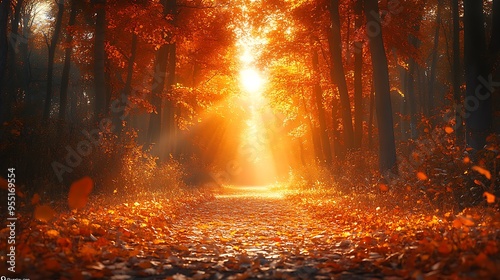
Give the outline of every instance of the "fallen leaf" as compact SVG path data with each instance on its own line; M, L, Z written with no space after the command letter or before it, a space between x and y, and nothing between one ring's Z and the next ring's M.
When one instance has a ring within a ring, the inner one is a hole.
M56 230L48 230L46 233L47 236L51 238L53 238L59 236L59 232Z
M389 190L389 187L385 184L381 183L380 185L379 183L379 187L380 191L385 192Z
M445 126L445 132L448 134L450 134L454 132L454 129L451 127L447 126L446 128Z
M490 171L487 170L479 166L473 166L472 169L483 175L488 179L491 179L491 175Z

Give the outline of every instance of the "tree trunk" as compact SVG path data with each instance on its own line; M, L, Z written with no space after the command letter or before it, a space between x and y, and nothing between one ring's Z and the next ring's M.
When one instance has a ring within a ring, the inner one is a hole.
M339 8L339 0L332 0L329 9L330 9L331 25L328 36L328 40L331 64L330 67L330 75L332 82L336 84L340 97L342 113L342 118L344 138L344 144L347 149L352 149L354 142L351 108L349 99L349 95L346 81L342 58L342 51Z
M354 42L355 46L354 59L354 97L355 119L355 125L354 146L357 150L361 148L363 132L363 95L362 79L363 49L363 43L358 41ZM355 4L355 11L356 15L355 24L355 29L358 30L362 27L363 23L362 16L362 0L358 0Z
M434 40L432 52L432 59L431 63L430 76L428 96L428 107L429 117L432 124L435 117L436 112L435 111L435 104L434 104L436 96L435 95L435 86L436 88L435 82L437 74L437 67L439 42L440 32L441 16L442 4L443 0L438 0L437 14L436 19L436 23L434 35Z
M375 91L375 102L379 135L379 167L381 174L385 176L395 174L397 174L397 167L394 134L392 108L390 94L390 89L387 59L382 36L381 20L379 15L378 0L364 0L366 21L372 26L368 26L369 43L373 70L373 75Z
M129 108L127 108L129 102L129 98L132 92L132 83L134 66L137 54L138 37L136 33L132 33L132 38L130 56L128 60L127 73L125 84L122 92L122 96L118 100L118 106L113 106L112 104L113 121L115 128L116 134L120 136L123 128L123 122L129 113Z
M94 44L94 91L95 99L94 97L95 107L94 117L97 122L99 117L103 117L106 112L106 100L107 96L106 89L105 56L105 49L106 15L106 0L93 0L92 2L96 8L96 16L94 37L95 35Z
M313 94L318 113L318 117L320 128L320 135L323 155L326 163L329 167L332 162L332 156L326 121L325 114L323 106L323 102L322 91L319 82L320 76L318 66L318 53L314 50L312 54L312 65L314 76Z
M49 119L50 115L51 104L52 94L53 72L54 62L55 53L59 39L61 31L62 21L64 9L64 0L57 1L58 11L55 24L54 32L53 32L50 44L48 46L48 57L47 80L47 85L46 90L45 103L43 117L43 121L47 121Z
M318 128L314 125L312 120L313 118L312 114L306 105L306 101L302 98L301 100L305 114L308 116L307 119L311 135L311 138L315 157L315 161L316 163L323 162L324 160L321 145Z
M453 81L452 81L455 115L455 122L456 120L455 128L456 140L458 145L462 146L464 142L464 133L462 116L462 93L460 88L461 82L462 71L460 59L460 39L459 4L459 0L452 0L452 7L453 29L453 67L452 71L453 75Z
M168 45L162 45L157 52L155 60L153 83L151 93L151 103L155 108L156 111L150 114L150 118L148 130L147 141L150 144L154 144L158 145L160 140L161 130L162 104L162 95L165 84L168 55Z
M66 37L65 44L65 52L64 63L62 72L60 94L60 98L59 119L64 122L66 115L67 100L67 96L69 81L69 76L71 68L72 44L73 37L72 32L73 32L72 28L73 28L76 22L76 15L77 11L76 6L76 0L71 0L70 15Z
M492 119L491 96L492 93L489 88L492 85L487 85L490 74L486 60L486 42L484 24L483 5L483 1L471 0L464 0L464 54L466 78L466 94L465 103L466 141L469 146L475 149L482 149L486 143L486 138L491 132Z
M493 81L500 81L500 0L494 0L493 2L492 33L489 46L489 51L492 63L491 71L492 70ZM495 129L494 133L500 133L500 96L499 88L495 87L495 92L492 98L493 104L494 115L493 126Z
M3 82L6 71L7 66L8 48L8 37L7 32L8 16L10 8L10 0L3 0L0 4L0 81Z

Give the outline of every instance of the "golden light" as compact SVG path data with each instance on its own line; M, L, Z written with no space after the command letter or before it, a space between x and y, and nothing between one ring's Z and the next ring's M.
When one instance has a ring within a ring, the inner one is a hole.
M244 89L250 93L258 93L261 89L264 83L264 80L256 70L251 68L249 68L240 71L240 81Z

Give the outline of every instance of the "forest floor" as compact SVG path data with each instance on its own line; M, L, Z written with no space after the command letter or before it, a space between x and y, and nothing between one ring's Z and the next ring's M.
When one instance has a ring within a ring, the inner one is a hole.
M84 212L64 211L47 222L34 221L29 217L19 222L23 228L17 232L18 245L15 277L28 277L32 279L500 279L500 216L497 210L486 207L470 209L455 214L449 213L435 214L403 209L398 206L378 206L375 202L365 203L370 197L333 197L329 194L313 192L282 192L275 188L269 187L226 187L216 195L184 193L175 200L157 197L106 206L103 201L93 200ZM2 258L6 255L6 244L1 244ZM4 228L1 232L2 241L8 232ZM5 271L6 260L2 259L1 270Z

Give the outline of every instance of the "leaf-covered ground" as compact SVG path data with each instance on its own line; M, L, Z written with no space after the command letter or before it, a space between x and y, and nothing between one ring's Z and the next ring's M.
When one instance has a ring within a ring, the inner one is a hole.
M356 202L354 197L331 197L316 193L298 193L286 195L270 187L227 187L223 193L215 197L201 193L185 193L174 200L158 197L105 206L104 201L92 201L84 212L63 211L48 222L35 221L30 217L22 219L24 228L17 237L22 244L17 251L17 275L34 279L275 279L500 279L500 216L496 210L487 208L469 209L459 214L445 213L441 215L418 212L417 207L404 210L397 207L386 207ZM1 244L2 258L6 255L5 244ZM1 233L3 239L8 232L4 229ZM2 272L6 263L2 260Z

